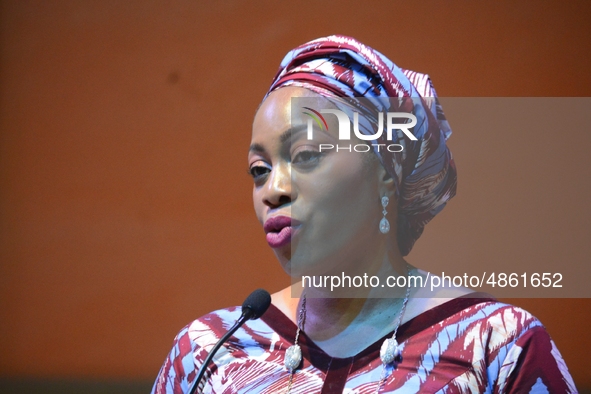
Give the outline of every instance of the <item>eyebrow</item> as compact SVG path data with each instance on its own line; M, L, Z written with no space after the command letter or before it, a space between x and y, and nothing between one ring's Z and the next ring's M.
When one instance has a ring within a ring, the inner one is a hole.
M249 148L249 152L261 153L266 151L265 150L264 147L260 144L256 143L252 143Z
M281 134L279 138L281 144L283 145L288 141L297 133L307 130L307 125L299 125L288 129ZM249 152L254 152L258 153L265 152L264 146L258 143L252 143L249 148Z

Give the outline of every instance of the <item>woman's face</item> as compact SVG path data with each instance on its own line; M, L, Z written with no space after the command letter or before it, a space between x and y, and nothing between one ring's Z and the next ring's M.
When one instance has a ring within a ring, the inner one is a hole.
M291 97L308 97L320 108L335 108L323 97L303 88L285 87L272 92L258 110L254 119L251 145L248 156L249 170L254 179L253 200L256 214L265 231L267 240L285 270L293 276L352 273L372 263L369 259L383 247L386 236L379 232L379 222L382 216L381 197L386 194L392 199L389 177L373 153L331 149L319 151L319 144L327 144L345 146L363 144L360 140L338 141L338 124L335 116L327 115L328 130L314 129L314 140L307 139L307 116L294 104L292 119Z

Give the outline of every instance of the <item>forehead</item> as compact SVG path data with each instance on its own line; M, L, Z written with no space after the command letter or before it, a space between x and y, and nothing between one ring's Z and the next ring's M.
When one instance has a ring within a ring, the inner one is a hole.
M305 105L312 105L319 108L337 108L326 97L305 88L289 86L275 90L266 98L257 111L253 123L252 137L253 141L260 138L270 137L269 133L282 133L293 127L297 127L306 123L307 119L304 115L303 104L301 100L292 100L292 98L306 98Z

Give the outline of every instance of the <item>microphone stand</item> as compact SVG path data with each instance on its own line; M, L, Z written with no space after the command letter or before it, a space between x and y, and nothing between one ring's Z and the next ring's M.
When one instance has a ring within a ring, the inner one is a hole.
M249 308L242 312L241 316L225 335L220 339L209 353L207 357L204 361L200 368L194 385L189 394L195 394L200 382L204 375L207 369L207 367L220 347L233 335L236 330L242 326L245 322L251 318L254 312Z
M258 289L249 295L242 305L242 313L239 319L235 323L217 343L209 353L199 369L195 382L189 394L195 394L210 362L223 343L227 341L247 320L259 318L268 308L271 302L271 298L268 292L262 289Z

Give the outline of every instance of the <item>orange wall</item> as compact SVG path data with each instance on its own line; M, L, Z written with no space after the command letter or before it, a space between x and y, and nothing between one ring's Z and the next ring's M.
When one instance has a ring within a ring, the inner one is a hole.
M176 332L186 323L212 309L238 304L256 286L275 291L289 284L266 245L251 208L251 182L246 174L246 153L253 115L285 51L310 39L333 33L351 35L386 54L401 66L430 74L440 96L591 96L589 3L585 1L451 2L435 1L401 2L380 1L298 2L92 0L1 1L0 58L0 366L3 376L125 378L154 378ZM493 266L499 257L490 245L499 245L501 229L473 219L475 210L497 218L504 208L491 204L498 196L482 193L480 187L495 184L520 196L532 186L516 176L483 181L482 170L487 168L467 142L474 138L456 131L451 142L459 169L459 195L428 229L409 258L414 263L441 261L442 257L477 258L483 266ZM555 158L555 174L571 174L565 182L549 179L541 207L535 200L526 206L533 210L558 206L563 196L578 196L568 207L559 207L581 221L575 231L561 220L524 223L524 230L547 240L560 232L576 257L588 249L591 192L588 185L589 161L575 162L567 155ZM529 309L544 322L557 343L580 387L591 387L591 379L584 368L591 348L588 332L590 299L528 299L512 301ZM588 130L565 133L574 145L591 147ZM533 245L544 253L555 253L557 267L571 255L543 245ZM499 156L511 168L524 164L520 155ZM531 245L514 244L515 251L526 256Z

